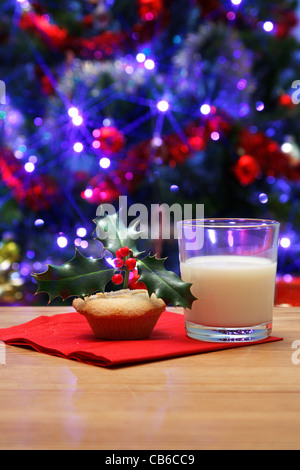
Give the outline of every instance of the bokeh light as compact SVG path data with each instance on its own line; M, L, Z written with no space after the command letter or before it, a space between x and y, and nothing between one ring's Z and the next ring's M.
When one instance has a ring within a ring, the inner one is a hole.
M83 151L83 147L84 148L82 143L80 142L76 142L73 147L75 152L80 153Z
M273 31L274 27L274 24L270 21L266 21L263 25L263 29L267 32L269 32Z
M64 236L60 235L57 239L57 245L61 248L65 248L68 244L68 239Z
M105 157L104 157L100 159L99 164L103 169L106 169L110 167L111 162L109 158Z
M203 104L200 109L200 110L203 115L207 115L211 112L211 108L209 104Z

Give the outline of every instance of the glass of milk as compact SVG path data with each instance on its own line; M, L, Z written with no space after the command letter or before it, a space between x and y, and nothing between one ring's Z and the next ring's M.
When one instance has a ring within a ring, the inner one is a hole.
M217 342L225 341L230 342L234 341L251 342L266 338L271 334L274 303L275 285L277 265L278 241L280 224L276 221L256 219L198 219L181 221L177 225L181 274L183 280L192 284L191 290L197 300L193 302L192 309L185 309L185 327L187 336L199 340Z

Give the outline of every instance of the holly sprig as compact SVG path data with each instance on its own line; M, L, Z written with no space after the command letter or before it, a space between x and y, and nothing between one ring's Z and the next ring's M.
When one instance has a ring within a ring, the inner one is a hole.
M60 297L64 300L73 296L84 298L97 292L104 292L110 282L116 287L124 289L130 288L130 273L134 271L138 274L134 285L139 284L148 290L149 295L155 294L159 298L163 299L166 305L180 306L184 308L191 308L193 301L196 300L190 289L192 284L185 282L173 272L166 270L164 265L166 258L162 259L138 251L136 247L136 237L141 232L136 232L136 226L126 228L119 219L117 214L102 218L98 218L94 220L98 229L96 239L100 241L103 245L102 255L99 259L87 258L76 249L74 258L59 266L50 264L45 272L32 275L38 284L37 293L44 292L48 294L50 303L55 297ZM112 259L108 262L107 252L112 255ZM103 230L104 226L108 230ZM110 231L113 227L114 232Z

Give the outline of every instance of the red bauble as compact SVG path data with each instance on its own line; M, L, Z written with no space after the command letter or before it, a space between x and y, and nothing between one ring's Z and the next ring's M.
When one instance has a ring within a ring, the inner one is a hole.
M41 78L41 85L43 93L48 96L53 94L55 90L52 84L50 79L46 75Z
M156 19L160 14L162 12L163 6L162 0L139 0L139 14L140 18L144 21L151 21Z
M35 211L43 210L47 210L60 199L60 194L59 189L55 181L51 176L45 175L37 175L33 174L29 176L27 172L22 167L19 161L14 156L10 150L0 148L0 175L2 180L10 190L13 196L20 204L24 204L31 209Z
M19 23L19 27L24 30L28 30L32 31L50 46L57 48L61 48L66 45L68 38L68 32L67 30L56 25L50 23L46 16L41 15L34 12L35 11L30 10L29 12L24 12L21 18Z
M275 33L278 38L284 38L291 34L292 30L296 27L298 23L298 19L294 12L287 9L283 7L281 9L280 7L274 10L277 17L276 20L276 33Z
M91 179L88 184L91 189L91 194L87 195L86 191L81 192L81 197L91 203L101 204L104 202L111 202L117 199L120 195L120 191L108 176L104 179L101 180L101 175Z
M279 104L287 108L294 108L295 106L294 102L293 104L292 97L288 94L282 94L279 98Z
M44 74L44 72L40 66L36 66L38 67L35 67L35 74L37 79L40 83L43 94L47 95L48 96L53 94L55 90L55 89L51 80L48 76Z
M58 202L58 193L59 195L58 187L54 179L47 175L40 175L35 178L33 178L31 183L26 189L26 195L24 200L27 206L36 211L41 210L49 210L51 206Z
M237 147L243 150L244 155L248 155L255 156L255 159L262 173L266 175L271 174L275 176L283 176L295 178L295 174L291 175L291 166L289 156L283 152L281 150L277 142L268 137L261 132L251 133L249 130L245 129L241 131Z
M254 182L258 176L260 172L260 168L256 160L252 156L248 155L243 155L238 161L234 168L234 172L241 185L246 186Z
M193 127L191 131L191 135L188 138L188 142L191 149L191 150L196 151L200 151L205 149L206 145L206 137L205 128L206 127L202 126L195 127L197 126Z
M116 128L113 125L108 127L103 127L99 129L95 129L93 132L93 135L96 141L99 141L100 145L100 151L106 153L111 154L119 152L124 147L125 141L124 135Z
M176 134L172 134L165 137L163 144L157 150L157 156L159 157L166 163L171 167L175 167L178 164L184 163L191 154L190 149L186 144L182 142L181 138Z

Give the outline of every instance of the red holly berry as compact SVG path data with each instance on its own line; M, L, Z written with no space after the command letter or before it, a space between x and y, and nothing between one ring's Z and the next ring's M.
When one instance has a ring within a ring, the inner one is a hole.
M123 281L123 276L120 274L115 274L114 276L113 274L112 281L113 283L117 285L120 285Z
M140 276L138 274L137 268L130 273L129 288L132 290L139 290L137 289L147 290L146 285L142 282L138 282Z
M136 260L133 258L128 258L125 262L126 267L130 270L130 271L134 269L136 265Z
M121 250L122 256L125 257L129 255L130 251L130 249L126 246L124 247L122 247Z
M114 264L116 268L121 268L123 265L123 260L121 258L117 257L114 261Z
M127 247L123 247L117 250L116 255L119 258L124 258L129 255L130 251L130 249L126 246Z

